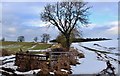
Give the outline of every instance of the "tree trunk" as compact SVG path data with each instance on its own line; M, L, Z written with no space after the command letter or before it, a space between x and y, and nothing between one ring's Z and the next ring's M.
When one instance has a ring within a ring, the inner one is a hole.
M68 35L65 36L66 40L66 50L69 51L70 47L70 36Z

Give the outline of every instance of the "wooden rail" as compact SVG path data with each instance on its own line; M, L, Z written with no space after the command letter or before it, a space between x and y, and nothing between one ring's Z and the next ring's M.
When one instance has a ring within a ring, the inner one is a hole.
M16 65L20 67L19 70L20 71L27 71L33 69L39 69L44 65L42 64L47 64L47 65L52 67L52 63L55 62L57 62L59 57L61 57L63 54L68 56L69 52L49 52L48 54L44 55L38 55L27 53L16 53L16 57L15 64Z
M27 58L30 59L28 58L32 59L36 59L42 61L46 61L47 60L49 56L44 55L40 55L28 54L24 53L26 54L22 53L16 53L16 60L19 59L23 59Z
M32 69L38 69L43 66L42 65L42 64L47 62L49 57L50 56L39 55L35 55L27 53L16 53L16 57L15 64L16 65L20 67L18 70L21 71L28 71Z

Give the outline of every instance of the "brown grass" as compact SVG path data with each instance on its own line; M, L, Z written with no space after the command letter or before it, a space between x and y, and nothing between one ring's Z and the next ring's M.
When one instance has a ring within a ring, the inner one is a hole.
M12 54L16 54L14 52L6 50L7 49L1 49L0 52L1 55L4 56L8 56Z

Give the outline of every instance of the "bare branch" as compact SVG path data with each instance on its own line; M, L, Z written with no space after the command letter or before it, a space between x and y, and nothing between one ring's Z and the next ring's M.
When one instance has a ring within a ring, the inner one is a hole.
M88 24L88 9L90 8L85 5L88 3L80 2L58 2L55 4L50 5L45 6L44 12L42 12L41 17L41 19L44 21L49 22L58 28L58 29L66 38L66 43L69 49L70 44L69 46L69 44L70 40L69 42L70 35L72 30L81 24ZM78 25L76 24L81 23Z

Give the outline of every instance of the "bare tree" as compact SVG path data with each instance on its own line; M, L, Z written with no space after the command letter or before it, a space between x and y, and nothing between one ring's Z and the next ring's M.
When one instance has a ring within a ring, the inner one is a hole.
M46 43L47 43L50 38L50 35L45 33L41 35L42 39L41 42Z
M34 42L36 42L38 41L38 37L34 37L33 41L34 39Z
M46 22L48 22L57 27L59 31L63 34L66 40L65 43L66 41L66 49L69 50L70 46L70 37L71 31L75 28L77 28L77 26L82 25L88 24L88 17L89 13L88 15L88 9L91 8L86 6L87 4L88 3L80 2L57 2L56 4L52 4L52 5L49 4L44 7L44 10L41 14L41 19Z

